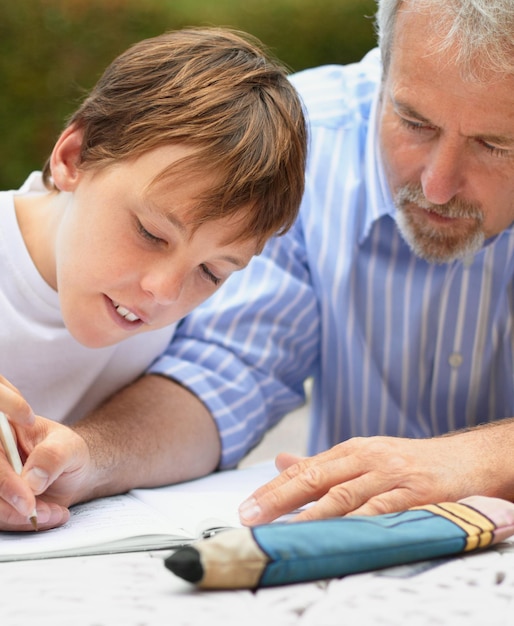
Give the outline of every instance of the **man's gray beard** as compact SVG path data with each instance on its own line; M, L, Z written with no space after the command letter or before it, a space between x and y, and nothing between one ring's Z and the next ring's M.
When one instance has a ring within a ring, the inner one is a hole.
M431 263L441 264L453 262L475 254L483 247L485 239L482 227L483 215L477 208L457 201L453 201L443 206L433 205L426 200L419 189L413 186L405 186L400 189L395 198L395 202L397 209L395 216L396 223L400 233L413 252L419 257ZM413 203L422 208L432 210L441 215L454 218L470 218L477 221L477 226L465 240L456 242L450 249L448 243L444 241L444 234L438 229L425 226L422 233L418 233L404 206L408 202Z

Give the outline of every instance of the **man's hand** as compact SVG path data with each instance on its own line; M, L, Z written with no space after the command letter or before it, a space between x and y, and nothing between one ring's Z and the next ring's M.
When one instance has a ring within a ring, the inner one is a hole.
M13 425L18 446L24 465L22 475L18 476L11 467L3 451L0 451L0 530L33 530L28 518L36 505L39 530L60 526L69 519L68 507L79 499L81 491L91 470L91 463L88 449L83 439L70 428L36 415L33 425L27 426Z
M470 495L488 495L512 500L514 496L514 467L511 460L514 437L514 421L505 419L505 423L487 425L468 431L431 439L412 439L385 437L354 438L335 446L329 450L309 458L301 458L286 454L279 455L276 460L280 475L256 491L240 508L241 522L246 525L267 523L282 515L313 503L294 517L294 521L319 519L350 514L375 515L399 511L418 505L457 500Z

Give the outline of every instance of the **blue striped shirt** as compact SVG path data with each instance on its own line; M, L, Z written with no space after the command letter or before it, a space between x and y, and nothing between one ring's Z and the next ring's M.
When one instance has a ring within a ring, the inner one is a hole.
M414 256L398 232L394 219L394 208L377 150L376 111L381 69L377 51L372 51L359 63L346 66L327 66L299 73L292 78L306 105L310 126L310 150L306 188L299 219L287 235L270 241L263 254L255 258L246 270L232 277L217 294L182 322L166 354L150 370L170 376L194 391L211 411L219 427L223 448L221 468L234 466L283 415L303 402L303 382L313 377L312 416L308 451L313 454L350 437L380 434L421 438L490 420L514 416L513 315L514 232L511 227L487 243L477 255L444 265L431 264Z

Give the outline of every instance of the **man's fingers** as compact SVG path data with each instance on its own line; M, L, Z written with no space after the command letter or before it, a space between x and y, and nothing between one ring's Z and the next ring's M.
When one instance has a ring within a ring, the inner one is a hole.
M321 462L319 457L303 460L288 467L276 478L260 488L246 501L242 504L239 511L241 522L246 525L252 525L270 522L280 516L288 513L322 497L335 483L354 479L359 473L358 463L353 459L342 458L334 460L328 458L325 462Z
M330 488L327 493L320 497L315 504L306 508L294 517L294 521L304 521L321 519L341 516L353 512L369 501L369 498L376 494L377 485L369 480L368 476L364 476L341 484L338 484Z
M420 458L413 452L411 442L407 440L400 443L389 438L377 437L372 439L357 438L349 440L313 457L302 459L286 454L278 455L276 463L278 468L284 468L280 475L257 490L240 508L240 520L245 525L267 523L294 510L310 505L294 519L315 519L345 515L358 511L379 514L402 508L391 495L392 491L405 494L401 502L416 504L414 492L421 490L426 493L427 480L426 471L414 471Z
M275 465L280 472L282 472L292 465L299 462L305 458L285 452L278 454L275 460Z
M342 484L335 485L313 505L306 508L294 517L292 521L306 521L345 516L361 515L365 516L386 514L405 510L418 504L413 493L407 489L394 487L386 481L375 479L368 474Z
M252 525L266 523L305 504L305 491L309 492L310 488L302 487L302 479L297 477L301 474L301 463L295 463L282 472L279 476L258 489L245 501L239 506L239 514L242 525ZM313 499L309 493L307 500Z

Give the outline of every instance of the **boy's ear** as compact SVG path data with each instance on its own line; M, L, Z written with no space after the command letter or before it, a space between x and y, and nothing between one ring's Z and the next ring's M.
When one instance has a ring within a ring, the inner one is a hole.
M72 125L63 131L55 145L50 158L50 165L52 178L55 185L60 191L73 191L80 178L80 159L83 137L83 131L74 125Z

